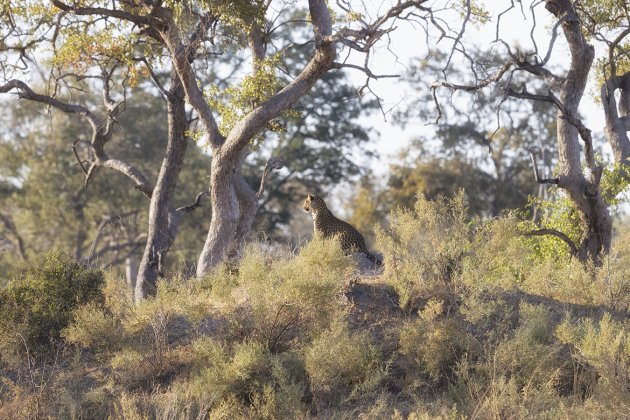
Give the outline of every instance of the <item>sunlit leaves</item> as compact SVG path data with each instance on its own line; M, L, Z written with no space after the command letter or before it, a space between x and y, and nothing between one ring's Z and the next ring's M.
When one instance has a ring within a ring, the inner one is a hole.
M195 1L165 0L164 5L173 11L178 23L185 26L186 21L193 13L210 13L220 19L223 24L240 28L244 28L247 32L255 25L259 25L263 23L266 9L266 2L262 0L237 0L233 1L223 0L215 1L209 0Z
M18 19L23 19L29 22L47 21L51 20L59 11L50 2L32 1L22 1L0 0L0 10L5 18L9 19L16 23Z
M243 116L260 104L275 94L281 88L281 82L276 73L276 68L280 63L280 55L274 55L260 61L257 66L257 70L252 74L245 76L240 84L232 84L222 91L214 85L205 92L206 99L212 108L216 109L221 117L219 128L222 134L226 135ZM279 125L275 124L276 129L282 129ZM290 114L296 111L287 111Z
M620 27L623 21L627 22L627 0L583 0L577 5L580 12L587 20L600 29L616 30Z
M97 33L84 33L77 31L71 31L65 35L64 41L58 49L51 62L56 65L63 66L70 66L80 70L84 70L95 62L100 58L113 58L123 62L130 63L132 59L133 49L133 41L128 35L116 35L110 31L105 31Z
M473 1L461 0L455 2L452 6L459 13L462 18L466 16L470 13L469 19L472 23L477 24L483 24L489 22L491 18L490 14L483 4Z

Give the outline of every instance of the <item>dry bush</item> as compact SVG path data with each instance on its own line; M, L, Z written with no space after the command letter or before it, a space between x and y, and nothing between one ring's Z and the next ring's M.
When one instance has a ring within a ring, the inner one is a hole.
M230 319L236 339L244 335L263 343L272 351L283 351L306 339L316 331L327 328L335 319L343 316L343 308L341 304L341 292L354 267L354 261L343 253L337 241L313 239L295 258L270 261L260 248L249 247L238 269L238 275L230 277L229 273L217 274L210 278L213 296L225 316Z
M304 351L305 366L314 400L315 405L320 409L332 405L336 405L350 399L358 399L377 390L386 375L386 370L378 349L371 344L365 334L357 333L350 333L343 324L333 324L330 329L321 332Z
M434 202L419 196L412 211L398 209L392 213L388 231L379 231L378 236L379 245L383 250L385 266L384 278L397 290L401 307L410 313L421 307L423 302L433 297L449 298L457 293L458 285L456 281L462 258L470 249L471 226L467 219L467 206L464 194L460 192L451 200L440 198Z
M556 335L561 342L570 345L572 358L581 364L592 367L597 374L596 378L590 375L591 384L587 388L592 389L593 399L599 402L602 406L616 407L630 413L630 323L627 319L620 321L614 321L609 314L605 314L597 323L590 319L583 319L576 323L566 320L556 329Z
M393 213L390 229L379 236L385 255L385 273L362 278L352 257L345 256L336 241L313 240L297 254L275 252L262 244L249 245L240 263L221 266L201 280L168 279L159 283L157 297L134 305L124 283L108 272L101 297L76 304L66 313L69 324L60 332L61 350L51 363L23 357L0 364L0 418L41 417L84 418L100 417L173 419L222 418L411 418L623 418L630 409L628 328L630 241L620 235L601 267L584 266L574 259L541 253L535 238L523 237L519 220L511 214L487 221L467 221L465 198L460 194L455 199L430 202L420 197L413 211Z

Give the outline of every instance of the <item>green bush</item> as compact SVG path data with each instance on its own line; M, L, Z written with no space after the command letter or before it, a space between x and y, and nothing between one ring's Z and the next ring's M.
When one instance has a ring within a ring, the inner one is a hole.
M38 353L45 351L49 346L60 338L60 331L69 324L73 317L74 310L81 305L93 301L102 301L103 295L101 288L104 281L103 273L97 270L89 269L58 252L54 252L47 255L41 264L32 266L21 276L11 281L7 288L0 290L0 343L3 359L12 351L20 349Z
M465 195L461 191L451 200L440 198L434 202L419 196L412 211L402 210L394 211L391 216L390 227L387 231L378 231L378 241L383 250L385 262L385 270L384 274L386 281L392 285L398 293L400 305L404 310L411 312L421 307L423 302L437 296L453 295L457 290L456 276L461 268L461 261L470 248L471 225L467 219L467 207Z

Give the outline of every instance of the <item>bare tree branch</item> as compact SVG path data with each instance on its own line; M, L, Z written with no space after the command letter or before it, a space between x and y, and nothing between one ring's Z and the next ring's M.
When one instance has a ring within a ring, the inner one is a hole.
M11 216L0 213L0 220L5 227L6 230L10 233L13 238L12 244L16 251L19 257L23 260L27 260L27 257L25 249L24 242L22 237L19 233Z
M95 155L95 159L91 162L92 166L87 171L83 168L86 173L86 184L95 167L97 166L112 169L122 173L132 180L136 188L142 192L145 196L150 197L153 191L153 187L141 171L136 167L119 160L110 158L104 151L105 144L111 139L112 131L112 127L111 123L115 118L119 111L119 106L110 104L111 108L108 117L108 123L104 125L101 120L92 112L84 106L64 102L50 96L36 93L24 82L17 80L11 80L4 85L0 86L0 93L5 93L15 90L20 98L49 105L66 113L79 115L85 118L92 128L92 139L90 143ZM106 86L109 83L105 81Z
M176 209L176 213L180 215L189 213L193 211L197 208L201 206L201 198L204 196L210 194L206 191L202 192L200 192L196 197L193 203L187 206L183 206Z
M135 23L136 24L145 26L156 27L161 26L161 22L151 14L145 15L139 15L124 10L113 8L111 9L99 7L86 7L73 5L69 5L58 0L52 0L52 4L56 7L66 12L71 12L76 15L93 16L107 16Z
M281 169L286 165L283 160L279 158L270 157L267 162L262 175L259 189L255 197L260 198L264 190L267 174L272 170L277 170Z
M559 179L558 178L544 179L541 178L539 172L538 167L535 156L533 150L530 150L529 152L534 170L535 179L537 183L542 184L553 184L558 185L559 181Z
M562 232L555 229L547 228L540 229L524 233L525 236L545 236L549 235L554 236L560 239L566 243L570 250L571 255L574 256L578 254L578 248L575 244L567 235Z
M387 74L381 75L375 74L366 66L361 66L348 63L344 63L334 62L332 68L336 69L349 68L359 70L365 73L368 77L373 79L386 78L396 78L400 77L400 74Z
M234 159L238 156L242 148L272 119L279 115L308 91L322 75L330 69L336 56L335 42L329 38L332 33L332 23L329 11L324 0L310 0L309 5L316 47L314 55L297 77L277 93L262 103L242 118L232 129L226 140L222 152Z

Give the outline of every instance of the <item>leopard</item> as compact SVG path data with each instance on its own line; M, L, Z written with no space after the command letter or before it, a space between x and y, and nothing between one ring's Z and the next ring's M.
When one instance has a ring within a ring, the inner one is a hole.
M308 194L304 202L303 207L306 212L310 212L313 219L315 235L324 239L335 238L339 240L342 249L346 255L356 252L364 253L367 259L378 266L382 266L383 262L368 251L364 237L358 230L349 223L334 216L327 206L325 202L319 195Z

